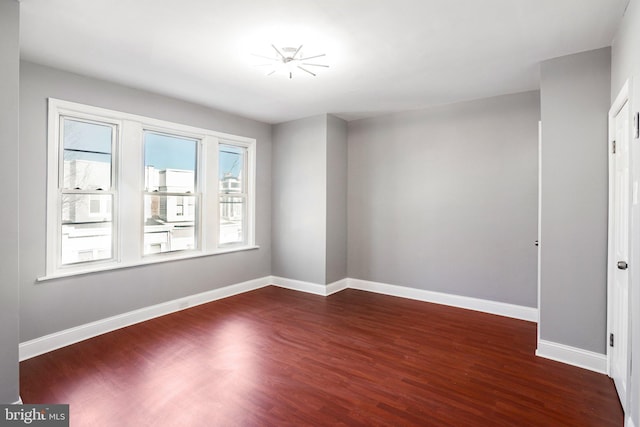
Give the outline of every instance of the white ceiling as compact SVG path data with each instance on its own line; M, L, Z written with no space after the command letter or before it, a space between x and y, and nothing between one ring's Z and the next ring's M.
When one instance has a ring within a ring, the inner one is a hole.
M274 124L321 113L334 113L348 120L381 114L529 90L539 88L539 63L546 59L610 45L628 0L197 0L21 0L21 50L24 59L176 97ZM326 52L325 62L332 67L318 70L318 76L267 76L252 53L272 53L271 42L281 47L303 44L306 56Z

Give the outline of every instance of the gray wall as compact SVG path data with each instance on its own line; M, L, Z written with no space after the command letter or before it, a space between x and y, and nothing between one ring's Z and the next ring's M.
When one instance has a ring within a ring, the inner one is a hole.
M612 45L612 67L611 100L615 99L625 81L629 78L633 78L633 92L631 96L631 107L633 112L638 112L640 108L640 55L637 54L640 50L640 0L631 0L625 15ZM632 366L640 367L640 274L633 274L636 270L631 268L631 287L632 347ZM640 426L640 369L633 369L628 387L631 405L630 414L636 426ZM632 205L632 219L631 262L632 266L640 265L640 232L640 207ZM640 181L640 150L636 139L631 145L633 181Z
M273 205L272 228L273 232L272 249L272 271L275 276L325 285L346 278L347 268L346 250L347 244L347 125L345 121L331 115L323 114L311 117L274 125L273 130L273 182L272 195Z
M0 233L2 240L0 247L0 403L13 403L19 400L18 358L19 328L19 259L18 255L19 239L19 187L17 178L19 171L18 157L19 143L19 3L13 0L0 0L0 180L3 184L3 207L0 211Z
M177 298L260 277L270 275L271 220L270 181L271 171L271 126L266 124L170 98L30 63L24 61L21 65L20 122L20 209L22 226L20 232L21 314L20 339L24 341L82 324ZM46 97L52 97L250 137L257 138L257 179L256 240L261 249L118 270L37 283L36 278L45 274L45 245L47 114ZM5 182L15 182L16 171ZM2 221L7 225L13 221Z
M307 118L279 124L273 127L273 143L272 230L273 234L272 249L272 273L276 276L319 284L325 284L326 272L326 164L327 148L326 144L327 126L327 115L319 115Z
M542 213L541 218L540 339L604 354L606 329L606 282L608 185L607 120L610 96L610 48L605 48L546 61L541 64L541 112L542 122L541 199Z
M328 114L327 119L327 209L326 264L326 283L329 284L347 277L347 159L348 155L347 142L347 123L343 120Z
M348 144L348 277L533 307L537 306L537 253L533 243L537 235L537 129L539 117L539 92L528 92L436 108L395 114L350 122Z

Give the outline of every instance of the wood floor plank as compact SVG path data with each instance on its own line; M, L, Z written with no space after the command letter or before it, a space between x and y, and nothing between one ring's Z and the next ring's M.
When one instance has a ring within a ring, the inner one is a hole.
M535 357L536 324L472 311L375 294L349 289L325 298L274 287L269 287L192 308L109 333L21 362L21 396L26 403L69 403L72 426L281 426L286 425L343 426L623 426L623 415L612 381L607 376Z

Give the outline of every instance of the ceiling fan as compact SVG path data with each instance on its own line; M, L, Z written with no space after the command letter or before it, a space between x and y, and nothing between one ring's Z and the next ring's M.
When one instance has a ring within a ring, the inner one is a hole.
M293 76L293 72L297 69L301 70L313 76L317 74L308 69L308 67L321 67L328 68L329 65L306 62L305 61L326 56L326 54L322 54L305 57L301 50L304 45L300 45L298 48L290 47L285 47L278 49L273 43L271 46L274 50L276 54L272 57L263 55L253 54L255 56L272 61L270 62L256 65L262 67L271 67L271 68L267 75L271 75L279 71L286 72L291 80Z

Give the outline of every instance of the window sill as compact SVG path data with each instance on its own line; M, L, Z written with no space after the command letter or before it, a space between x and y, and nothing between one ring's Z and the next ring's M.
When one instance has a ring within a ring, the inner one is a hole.
M258 245L247 246L228 248L223 248L219 249L214 252L206 252L198 251L185 253L169 254L161 256L156 256L150 257L139 262L131 263L127 263L111 264L99 266L93 266L90 268L79 268L66 271L61 271L48 275L37 278L35 282L41 282L75 276L91 274L102 272L150 265L162 263L197 258L219 255L252 250L259 249Z

